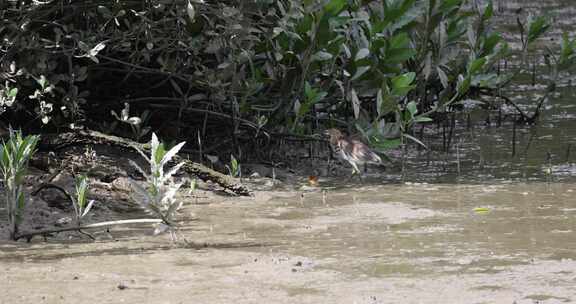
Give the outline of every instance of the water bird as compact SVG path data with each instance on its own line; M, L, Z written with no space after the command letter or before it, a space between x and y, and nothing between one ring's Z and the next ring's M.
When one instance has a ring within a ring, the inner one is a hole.
M359 166L370 163L382 165L382 160L380 156L373 151L364 143L356 139L344 135L339 129L332 128L325 131L325 135L330 136L330 145L332 149L338 156L340 158L348 162L353 167L351 178L356 174L357 174L361 177Z

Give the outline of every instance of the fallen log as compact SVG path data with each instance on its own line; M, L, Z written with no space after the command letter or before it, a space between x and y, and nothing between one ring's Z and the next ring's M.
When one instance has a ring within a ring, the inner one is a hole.
M54 135L46 135L42 137L38 147L42 150L57 151L72 146L83 145L87 144L94 145L107 145L116 146L129 149L134 151L139 150L146 152L150 152L150 145L140 143L124 138L106 134L91 130L78 130L80 131L62 133ZM229 176L211 169L203 165L181 157L177 155L173 159L174 162L184 162L184 166L180 169L190 175L195 176L206 182L210 181L238 195L245 196L251 196L252 192L249 188Z

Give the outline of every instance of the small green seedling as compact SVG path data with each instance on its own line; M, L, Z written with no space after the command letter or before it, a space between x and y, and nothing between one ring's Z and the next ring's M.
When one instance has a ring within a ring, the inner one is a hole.
M153 132L151 143L151 154L149 158L142 150L137 150L146 160L150 167L150 173L148 174L141 168L135 162L131 161L132 165L146 178L146 184L144 187L132 180L130 180L133 190L133 198L137 202L147 211L163 221L156 226L154 234L159 234L168 231L174 241L176 231L175 216L178 209L182 206L182 202L176 200L176 195L183 183L174 183L173 176L184 164L183 162L179 163L166 172L164 170L164 166L174 158L185 142L179 143L166 152L164 144L159 142L157 136Z
M84 175L82 175L76 179L76 198L72 198L73 208L74 206L76 224L80 227L82 223L82 220L90 211L94 203L94 200L87 201L88 187L89 186L87 177Z
M18 225L22 222L25 205L24 186L23 187L24 178L27 172L28 162L35 152L39 137L38 135L29 135L23 138L21 132L10 131L10 137L7 142L3 142L0 148L0 168L4 181L4 185L6 189L5 200L5 204L8 215L8 222L10 229L10 237L16 241L18 232Z
M231 156L230 163L229 167L227 164L226 167L228 168L230 176L232 177L236 177L240 176L240 165L237 159L232 155Z

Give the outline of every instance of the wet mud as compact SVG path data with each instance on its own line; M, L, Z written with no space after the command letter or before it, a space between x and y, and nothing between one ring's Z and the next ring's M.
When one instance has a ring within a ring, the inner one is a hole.
M349 188L308 191L303 196L297 191L261 192L254 198L223 198L207 204L188 204L183 213L192 213L198 218L182 227L183 235L191 244L173 244L165 237L144 236L150 228L144 227L111 231L114 241L102 240L96 242L64 243L60 242L6 243L0 246L1 303L204 303L543 303L568 303L576 300L576 244L573 237L576 224L576 185L569 183L523 183L438 185L409 183L392 185L355 185Z
M497 125L497 112L470 111L474 126L456 130L455 140L448 152L433 144L443 135L426 130L422 140L434 149L409 151L404 172L399 172L397 162L383 172L370 168L363 182L346 182L343 177L321 177L318 186L310 186L305 178L290 176L277 183L264 178L245 181L258 190L254 198L241 198L212 193L211 189L183 197L185 204L182 213L182 240L173 244L167 236L153 236L150 226L115 227L109 231L95 231L96 242L71 232L44 240L37 238L30 243L0 240L0 304L27 303L356 303L576 303L576 154L575 91L571 85L573 76L566 75L555 96L546 103L541 122L534 126L518 126L513 136L510 120ZM501 1L494 1L501 28L506 30L513 25L519 7L523 7L522 14L546 11L557 16L563 29L574 29L575 5L570 1ZM95 214L98 220L119 214L142 216L128 204L128 193L123 184L103 183L96 190L110 201L123 201L121 210L104 208ZM530 110L541 89L519 82L508 94L514 95L522 109ZM42 220L35 224L46 225L70 212L64 208L57 212L41 204ZM467 126L465 114L455 118L459 126ZM549 36L555 39L561 36L559 32Z

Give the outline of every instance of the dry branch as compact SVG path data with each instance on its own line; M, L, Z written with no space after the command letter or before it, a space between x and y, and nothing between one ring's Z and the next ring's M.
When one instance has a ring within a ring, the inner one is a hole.
M52 136L43 136L39 148L49 150L59 150L71 146L82 144L100 145L99 144L118 146L132 150L138 149L148 152L150 148L149 144L138 143L128 139L111 135L104 134L93 130L83 130L75 132L62 133ZM176 156L173 162L185 162L182 170L191 175L196 176L204 181L210 181L217 184L226 189L238 195L247 196L252 196L252 191L247 187L239 183L234 179L228 176L213 170L201 164L196 163L178 156Z

